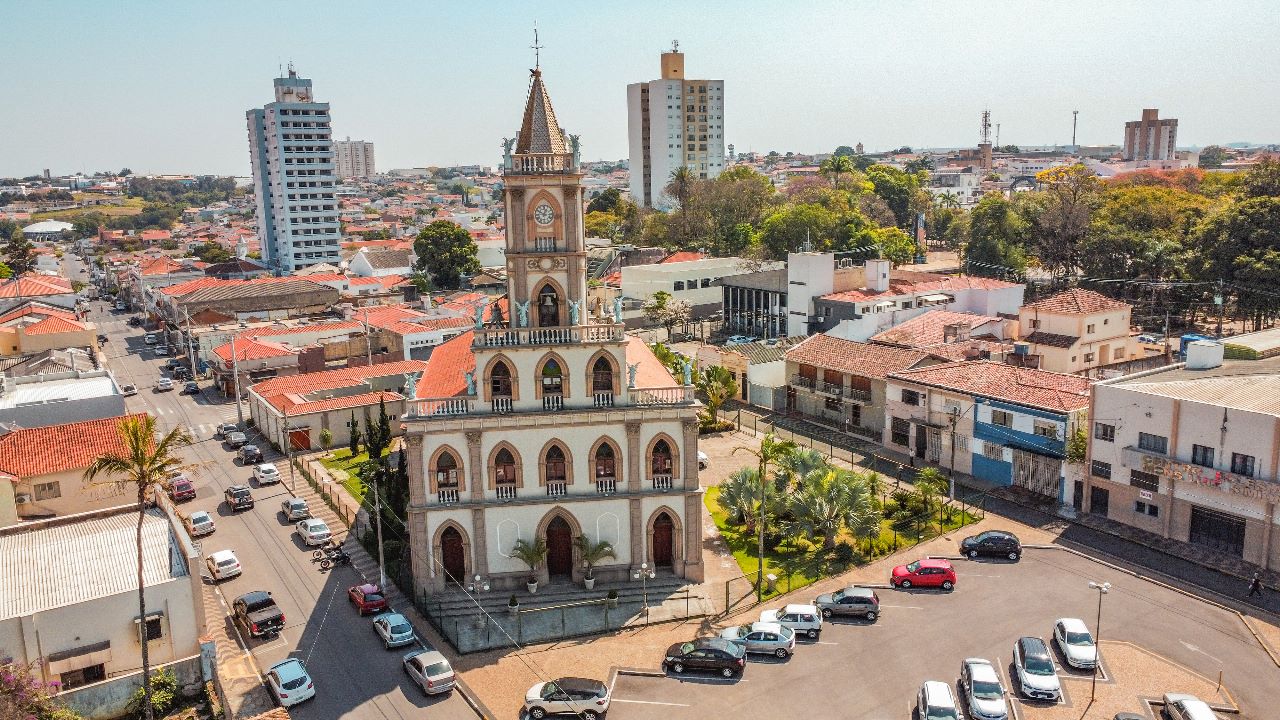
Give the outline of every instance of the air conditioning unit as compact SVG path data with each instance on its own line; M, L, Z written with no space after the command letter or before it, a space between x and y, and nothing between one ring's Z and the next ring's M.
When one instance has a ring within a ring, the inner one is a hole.
M32 497L30 494L23 493L15 495L15 500L16 504L26 504L32 502Z

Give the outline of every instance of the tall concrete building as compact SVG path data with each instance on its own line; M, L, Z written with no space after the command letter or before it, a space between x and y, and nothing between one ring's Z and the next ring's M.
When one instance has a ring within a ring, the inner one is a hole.
M376 174L373 143L365 141L352 141L349 137L345 140L335 142L337 167L337 174L340 180L346 180L352 178L369 178Z
M313 101L311 80L298 77L290 65L288 76L274 79L275 102L246 112L262 262L274 272L284 274L325 262L336 264L339 260L340 227L334 191L336 180L329 104Z
M1174 119L1158 119L1158 109L1143 109L1141 120L1127 122L1125 126L1125 136L1123 150L1123 161L1166 161L1175 159L1177 128L1178 121Z
M717 177L725 166L723 80L692 80L685 77L684 54L678 51L678 44L673 44L672 51L661 54L661 79L628 85L628 121L630 160L630 192L636 202L648 207L672 205L673 200L665 195L664 190L674 170L682 165L688 167L695 177L705 179Z

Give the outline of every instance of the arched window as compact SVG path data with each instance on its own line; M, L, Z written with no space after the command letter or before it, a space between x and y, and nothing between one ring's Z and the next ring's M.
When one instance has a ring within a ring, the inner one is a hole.
M593 393L612 393L614 372L612 364L604 357L599 357L594 364L592 370L592 389Z
M493 368L490 378L490 386L491 396L496 398L501 397L510 398L512 395L512 378L510 368L503 362L499 361Z
M553 482L563 483L567 481L567 466L565 454L559 446L554 445L547 450L544 458L545 472L545 478L548 483Z
M514 458L511 452L504 447L496 455L494 461L494 477L496 483L516 483L516 466Z
M537 299L538 323L539 327L552 327L560 325L560 299L554 286L549 283L542 286Z
M664 438L657 441L653 447L651 455L651 474L656 476L659 475L673 475L673 456L670 447Z
M544 397L550 395L558 395L562 394L563 386L563 372L558 362L553 358L547 360L543 366L541 376L542 390Z
M608 478L616 478L616 459L613 447L607 442L601 444L597 450L594 459L595 469L594 474L597 479Z
M439 485L456 485L459 479L458 472L458 464L456 459L452 453L445 451L437 458L435 471L436 475L436 480Z

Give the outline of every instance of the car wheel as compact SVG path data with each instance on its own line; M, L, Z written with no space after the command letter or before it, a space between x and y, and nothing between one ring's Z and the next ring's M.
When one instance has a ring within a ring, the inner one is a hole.
M780 659L784 659L790 654L786 648L777 648L774 652L775 656Z
M941 586L943 590L949 591L953 590L954 586L952 582L948 580L943 582Z
M1014 561L1019 560L1020 554L1015 551L1010 551L1007 556L1009 560Z
M546 717L546 710L540 707L534 707L529 710L529 716L535 720L541 720Z
M682 674L684 671L684 667L682 663L676 662L671 665L671 671L677 674Z
M970 549L967 554L970 559L975 559L980 555L976 549Z
M877 619L878 614L874 611L869 611L865 616L868 621L873 622Z
M823 619L828 619L832 618L833 614L832 610L828 608L825 608L821 610Z
M732 678L734 675L734 671L730 668L726 667L721 669L721 673L722 677L727 678Z
M910 580L903 580L899 582L899 587L906 589L912 588L912 584Z
M806 633L807 637L811 639L818 639L819 631L815 629L809 629Z

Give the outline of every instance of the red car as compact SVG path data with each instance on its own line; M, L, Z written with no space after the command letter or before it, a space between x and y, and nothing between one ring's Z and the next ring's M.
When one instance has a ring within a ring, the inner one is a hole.
M898 566L893 569L890 583L895 587L903 588L920 587L939 587L949 591L953 589L957 578L954 570L950 562L944 559L937 559L925 558L906 565Z
M171 481L170 490L170 494L173 501L178 502L195 499L196 497L196 490L192 481L184 476L179 476Z
M358 612L362 616L368 613L375 613L384 611L388 609L388 604L379 587L374 584L364 584L349 588L348 595L349 601L354 604Z

